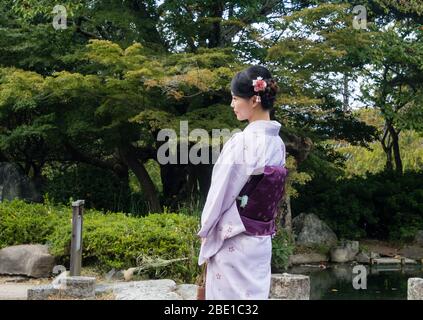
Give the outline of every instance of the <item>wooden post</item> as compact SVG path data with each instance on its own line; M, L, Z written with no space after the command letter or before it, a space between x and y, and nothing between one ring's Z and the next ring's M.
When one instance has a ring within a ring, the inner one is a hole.
M79 200L72 203L73 216L72 217L72 232L71 247L70 270L70 276L81 276L82 256L82 236L83 216L85 200Z

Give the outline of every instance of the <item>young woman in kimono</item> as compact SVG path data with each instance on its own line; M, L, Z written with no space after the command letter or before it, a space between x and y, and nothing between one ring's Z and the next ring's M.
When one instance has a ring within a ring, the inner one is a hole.
M272 248L271 239L275 231L274 226L270 233L249 232L245 219L241 219L239 208L239 194L252 175L264 173L264 166L285 167L285 146L279 135L281 124L269 118L278 88L269 71L262 66L253 66L237 74L231 82L232 100L231 106L239 121L248 120L249 124L242 132L235 133L225 144L213 168L211 184L201 218L201 228L198 233L202 241L199 257L199 265L207 262L205 293L205 299L268 299L271 279L271 254ZM281 194L271 186L269 190L269 199L265 196L259 205L275 209Z

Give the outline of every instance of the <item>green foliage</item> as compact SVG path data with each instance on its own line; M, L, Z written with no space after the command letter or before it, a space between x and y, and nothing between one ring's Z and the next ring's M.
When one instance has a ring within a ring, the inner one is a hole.
M287 268L289 264L289 256L293 254L295 246L294 242L289 232L281 228L280 227L276 234L272 240L272 268L278 272Z
M28 204L22 201L15 200L11 202L7 201L0 202L0 248L13 245L24 244L39 243L43 244L47 242L49 238L56 228L60 227L61 222L64 221L67 215L62 209L57 208L53 208L48 205L34 204Z
M292 201L292 210L296 212L313 212L326 221L340 238L357 239L365 237L381 239L400 240L406 241L411 240L416 231L423 228L423 191L421 183L423 177L423 173L407 171L402 175L386 172L381 172L374 174L368 173L363 177L355 176L349 179L328 180L322 179L322 176L316 176L308 185L299 187L300 197Z
M44 193L48 194L49 198L53 203L64 204L69 204L69 199L84 199L87 208L95 208L99 210L120 211L138 213L144 210L130 211L135 208L130 206L135 198L142 198L139 193L131 195L127 184L125 184L125 180L118 177L111 171L84 164L64 165L57 164L44 167L44 175L47 180L45 184Z
M140 218L129 216L122 213L104 213L93 210L86 210L84 215L83 230L83 265L95 265L99 270L107 272L113 268L117 269L135 267L141 258L156 257L166 260L184 258L188 259L173 263L159 270L152 271L148 275L152 277L157 276L170 278L192 284L199 271L197 260L199 240L196 234L199 221L194 217L172 213L153 214ZM29 204L16 200L12 202L0 202L0 248L11 245L34 243L46 243L50 245L52 254L56 257L59 263L68 264L69 260L71 235L71 219L72 215L70 207L54 207L49 205Z
M128 217L120 213L109 213L105 214L89 210L84 217L84 225L83 240L84 246L83 259L99 266L101 270L108 271L113 268L124 269L136 266L139 257L146 256L159 257L167 260L181 258L189 259L173 264L161 272L161 277L169 277L187 282L193 281L197 270L196 260L198 241L195 231L198 226L198 220L182 215L166 213L158 214L152 214L142 218ZM68 261L71 235L71 225L56 229L50 238L52 245L52 252L64 262Z

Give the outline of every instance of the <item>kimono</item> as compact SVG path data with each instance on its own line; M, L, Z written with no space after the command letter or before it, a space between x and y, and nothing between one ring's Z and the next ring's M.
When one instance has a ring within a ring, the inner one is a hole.
M225 144L213 168L211 184L201 216L201 228L197 235L203 238L199 255L198 264L207 263L206 290L206 300L223 299L237 300L244 299L268 299L270 289L271 271L272 234L258 235L248 233L240 215L238 197L243 188L253 175L262 174L267 166L285 166L285 145L279 135L281 124L273 120L257 120L252 122L241 132L235 133Z

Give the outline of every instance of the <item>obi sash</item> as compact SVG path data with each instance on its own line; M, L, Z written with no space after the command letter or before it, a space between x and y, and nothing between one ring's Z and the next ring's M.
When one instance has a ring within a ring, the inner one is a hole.
M274 235L276 232L276 226L277 206L285 192L285 183L288 172L287 168L283 166L265 166L262 174L256 175L251 175L249 181L245 184L238 197L236 202L241 219L246 229L245 233L252 235Z

